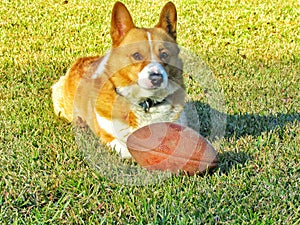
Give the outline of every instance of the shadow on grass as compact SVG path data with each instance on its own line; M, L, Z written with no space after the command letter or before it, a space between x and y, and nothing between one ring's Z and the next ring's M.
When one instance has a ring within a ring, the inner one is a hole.
M225 138L235 137L238 138L243 137L249 135L254 136L258 136L262 133L271 131L277 128L283 128L286 124L295 122L296 121L300 122L300 113L283 114L279 113L272 115L247 114L241 115L228 115L211 108L210 106L204 103L194 102L199 118L200 124L200 128L199 132L205 137L210 136L211 130L212 129L210 115L212 114L216 115L219 114L218 118L226 118Z
M229 139L234 137L236 140L242 137L251 136L257 137L258 136L265 132L269 132L276 129L283 129L288 123L292 123L297 121L300 122L300 113L283 114L279 113L271 115L248 114L240 115L229 115L219 111L212 108L208 105L204 103L198 102L193 102L196 108L199 117L200 125L200 134L208 138L212 141L218 137L211 136L212 128L211 114L216 118L223 118L226 122L226 124L224 120L224 138ZM242 152L226 151L228 152L220 152L219 155L220 164L219 167L221 171L225 173L231 170L231 168L237 165L243 165L252 158L248 153Z

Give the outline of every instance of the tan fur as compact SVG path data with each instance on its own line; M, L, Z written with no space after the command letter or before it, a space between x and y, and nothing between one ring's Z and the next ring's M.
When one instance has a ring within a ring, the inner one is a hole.
M171 3L167 3L161 13L159 22L155 28L146 29L144 28L136 28L128 11L122 3L117 2L114 7L112 15L111 33L112 41L112 49L106 56L100 57L86 57L78 59L71 67L65 76L61 77L59 81L52 86L54 110L57 115L66 118L70 123L80 117L91 129L94 133L98 135L104 143L111 143L119 139L123 145L130 133L136 129L153 122L164 121L176 121L178 118L183 107L185 94L182 73L182 65L181 61L178 57L179 50L176 44L176 11L175 6ZM164 89L145 90L137 85L138 75L152 59L163 65L165 70L168 74L169 84L168 88ZM167 103L151 108L151 111L146 112L137 104L142 101L148 98L158 100L167 99ZM106 127L98 121L111 124L122 133L125 128L126 131L121 138L112 133L111 128ZM159 53L160 49L167 49L170 55L166 63L160 58ZM143 60L135 62L132 56L136 52L143 54ZM154 49L150 49L149 40L149 35L151 35L151 43ZM125 151L121 157L129 157ZM121 95L116 91L119 87L121 91ZM96 73L100 70L100 74ZM150 54L151 51L155 53Z

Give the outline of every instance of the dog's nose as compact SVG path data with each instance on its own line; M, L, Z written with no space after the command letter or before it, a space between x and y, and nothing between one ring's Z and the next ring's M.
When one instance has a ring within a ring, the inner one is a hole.
M153 72L152 72L149 74L149 78L150 80L153 85L153 86L158 87L160 86L163 81L163 76L161 73Z
M147 89L166 88L168 84L168 77L167 73L162 65L156 62L151 62L153 63L150 63L146 66L143 69L138 75L138 85L143 88Z

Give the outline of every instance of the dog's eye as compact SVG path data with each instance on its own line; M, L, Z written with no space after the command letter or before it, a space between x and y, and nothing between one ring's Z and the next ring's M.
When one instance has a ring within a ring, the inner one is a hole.
M137 61L139 61L143 60L143 56L138 52L134 52L136 53L132 54L133 59Z
M169 56L167 52L160 52L159 56L161 60L166 60Z

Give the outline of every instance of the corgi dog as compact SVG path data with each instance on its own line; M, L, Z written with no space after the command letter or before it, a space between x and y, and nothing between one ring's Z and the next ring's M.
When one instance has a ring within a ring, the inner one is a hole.
M112 48L104 56L86 57L80 58L71 66L66 75L61 77L52 87L52 96L55 114L66 119L70 122L79 120L89 127L100 139L102 143L106 144L115 149L123 159L132 157L126 147L127 137L137 129L155 122L169 121L174 122L179 121L185 102L185 92L182 73L182 61L179 56L179 48L176 43L176 33L177 13L174 5L171 1L163 7L157 25L152 28L139 28L135 26L128 10L122 3L116 1L112 12L110 33L112 41Z

